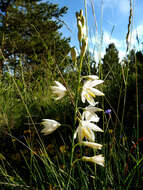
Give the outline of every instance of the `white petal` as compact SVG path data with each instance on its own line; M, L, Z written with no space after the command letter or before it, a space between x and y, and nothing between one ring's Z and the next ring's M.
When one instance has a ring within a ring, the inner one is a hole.
M86 88L84 89L89 88L90 88L92 80L88 80L84 82L83 88Z
M102 132L104 131L96 125L92 123L91 123L89 127L91 129L95 131Z
M55 99L58 100L64 97L66 92L66 89L60 82L56 81L55 82L57 86L52 86L51 88L54 94L56 94L58 97Z
M85 97L87 101L90 105L95 106L95 102L93 98L90 94L86 93L88 94L85 94Z
M60 89L62 90L66 90L66 89L60 82L56 81L55 82Z
M97 143L84 141L82 143L83 145L91 148L100 149L101 151L102 145Z
M95 107L90 105L86 107L85 106L84 110L91 111L95 112ZM98 103L99 102L96 102L96 106Z
M95 75L88 75L87 77L90 79L95 80L99 79L99 77Z
M103 130L93 123L92 123L89 121L81 121L81 125L85 127L87 127L92 130L96 131L103 132Z
M87 116L86 115L86 120L95 122L99 122L100 118L94 113L92 114L91 114Z
M43 119L43 123L42 121L41 124L44 125L44 127L41 131L41 133L44 133L44 135L48 135L56 130L61 124L58 122L54 120L48 119Z
M90 87L95 87L95 86L100 84L104 82L103 80L94 80L90 82Z
M78 132L78 128L77 128L74 134L74 139L76 139Z
M90 80L85 81L83 87L83 89L81 95L81 99L84 104L86 99L87 101L90 105L95 106L97 103L96 104L93 98L96 96L104 96L104 94L98 90L92 87L96 87L95 86L100 84L104 82L103 80L94 80L88 79Z
M103 109L90 105L86 107L85 106L84 110L92 112L101 111L103 111ZM97 105L99 102L94 103Z
M96 155L98 156L94 156L93 159L96 163L104 167L104 157L101 155Z
M85 93L87 93L83 90L81 94L81 99L84 104L86 99L85 97Z
M98 122L99 121L99 117L97 116L98 115L93 112L88 111L84 111L82 115L82 120L84 120L84 119L89 121Z
M83 132L81 126L79 126L78 129L78 140L81 145L82 142L83 137L84 139Z
M82 159L84 161L92 162L102 166L104 167L104 157L101 155L95 155L97 156L89 157L83 156Z
M105 96L103 95L105 94L100 91L94 88L92 88L90 89L92 93L93 93L97 96Z
M57 100L58 100L64 97L65 93L61 94L58 94L57 93L58 97L54 99Z
M86 139L90 140L88 141L94 142L95 140L95 135L93 131L91 129L90 131L90 137Z

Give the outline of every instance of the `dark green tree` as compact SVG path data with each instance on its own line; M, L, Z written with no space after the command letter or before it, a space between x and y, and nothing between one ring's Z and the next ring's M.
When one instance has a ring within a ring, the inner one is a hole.
M93 55L92 54L89 50L87 50L84 57L83 61L82 72L81 74L84 76L91 74L96 75L97 73L97 67L96 62Z
M1 12L6 12L7 7L8 9L9 4L14 2L14 0L0 0L0 8Z
M51 72L54 72L55 68L55 63L59 65L60 69L63 69L65 65L62 61L68 52L69 50L69 39L62 38L62 37L58 30L62 27L62 23L60 22L60 18L66 13L67 9L66 7L60 8L56 5L48 2L42 2L39 0L16 0L12 3L9 3L7 7L1 17L0 24L0 47L6 60L6 65L12 66L10 67L16 74L19 67L19 62L21 62L26 72L27 71L33 71L38 65L42 63L46 65L51 69ZM4 68L5 62L1 56L0 65L1 74Z
M110 43L107 49L106 47L106 52L102 61L103 61L102 68L102 73L104 81L104 93L105 93L108 100L108 102L105 102L105 109L108 109L112 107L117 114L118 115L121 98L122 94L121 94L123 86L123 79L122 74L121 65L119 62L119 60L118 51L113 43L111 45ZM115 115L115 120L117 119Z
M134 127L134 130L137 125L137 117L139 117L138 120L139 124L143 123L142 117L143 111L142 107L143 103L142 97L143 91L143 55L141 51L139 51L131 50L127 58L128 64L127 62L126 67L128 67L128 80L127 89L126 108L126 115L125 119L126 125L127 123L129 127ZM142 126L140 125L140 132L142 132Z
M113 43L109 44L108 48L106 48L106 54L104 55L102 68L103 78L106 78L108 80L115 80L117 76L115 75L117 75L119 70L121 67L119 63L119 60L118 51Z

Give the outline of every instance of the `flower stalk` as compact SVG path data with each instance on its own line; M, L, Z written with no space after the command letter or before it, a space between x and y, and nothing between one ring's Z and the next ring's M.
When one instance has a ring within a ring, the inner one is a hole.
M80 49L80 56L79 65L77 65L77 56L74 46L71 50L71 57L73 62L76 66L78 72L76 88L75 97L69 88L63 77L63 76L59 69L58 64L57 67L63 81L63 84L55 80L56 86L51 87L53 93L57 96L54 100L59 100L63 98L67 93L71 99L74 109L73 127L75 131L74 131L72 140L71 145L71 151L69 173L67 182L66 189L68 189L70 182L71 175L73 166L77 161L85 161L104 166L104 157L100 154L96 156L96 150L102 150L102 144L96 143L95 140L95 132L104 132L97 124L100 119L96 112L104 111L100 108L94 107L99 103L94 100L96 96L104 96L104 93L99 90L95 87L103 83L104 81L99 79L99 77L95 75L90 75L82 77L81 74L82 69L83 61L87 47L88 39L85 33L85 19L83 15L83 11L82 11L76 13L78 33L78 38ZM73 162L74 152L76 145L84 146L88 148L92 148L95 155L91 157L83 156L79 159L74 160ZM42 123L45 128L40 131L45 135L48 135L55 131L61 124L55 120L49 119L44 119ZM84 104L87 101L89 105L83 109L81 114L78 107L79 102L80 88L83 78L86 81L84 81L81 93L81 100ZM79 143L75 144L75 141L76 137ZM77 127L77 123L79 123L78 125Z

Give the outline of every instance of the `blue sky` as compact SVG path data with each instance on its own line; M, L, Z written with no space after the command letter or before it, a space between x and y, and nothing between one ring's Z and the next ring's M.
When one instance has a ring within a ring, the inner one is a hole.
M104 56L105 50L109 43L114 42L119 52L120 59L125 56L126 52L126 42L125 42L127 31L129 14L130 6L130 0L86 0L87 8L88 28L89 34L88 32L89 40L89 48L92 53L96 56L94 57L98 59L98 54L100 45L100 38L101 40L100 33L102 27L103 35L103 42L101 51L101 56ZM70 31L64 26L61 31L65 37L71 37L71 46L76 46L78 50L77 34L76 21L75 12L83 9L85 16L84 0L49 0L53 3L59 4L59 7L66 6L68 7L68 11L66 15L61 19L67 24L71 31ZM143 35L143 20L142 16L143 8L143 0L134 0L133 5L133 22L131 42L131 47L135 47L140 50L142 49ZM95 20L92 11L91 1L93 3L95 11L97 29L96 33ZM136 38L137 34L140 42L138 46ZM112 33L113 27L114 29Z

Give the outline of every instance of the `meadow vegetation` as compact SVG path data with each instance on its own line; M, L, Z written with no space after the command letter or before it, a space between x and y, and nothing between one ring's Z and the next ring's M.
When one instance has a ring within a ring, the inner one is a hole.
M79 52L77 55L74 47L70 47L70 39L63 38L59 31L63 24L62 17L67 11L67 7L59 8L55 4L31 0L17 0L5 2L1 1L0 6L2 13L0 20L0 133L0 189L5 190L9 189L44 190L57 190L61 189L70 190L89 190L93 189L102 190L112 190L116 189L125 190L142 189L143 183L143 131L142 127L143 123L143 55L142 51L138 51L128 48L126 57L120 62L117 47L112 43L106 48L106 52L103 58L97 64L94 57L87 47L88 36L82 33L86 24L82 11L76 14L78 32L77 39L79 42ZM100 133L89 130L90 134L87 134L86 128L84 135L80 135L80 127L84 127L82 115L89 104L96 107L98 117L92 113L94 119L89 121L98 123ZM41 132L46 125L41 123L44 119L50 119L58 122L62 126L55 126L58 128L50 134L46 134L46 131ZM82 139L94 142L94 140L99 143L95 149L83 145ZM59 82L66 88L66 92L55 91L55 81ZM99 83L98 91L93 96L93 91L88 94L86 90L90 90L87 81L94 87ZM85 162L94 155L100 155L105 156L93 162ZM130 27L132 15L131 6L128 29L128 33L131 33ZM78 138L74 139L75 130L79 129L77 134ZM56 101L58 95L62 96ZM100 103L95 104L94 100ZM54 86L54 91L50 88Z

